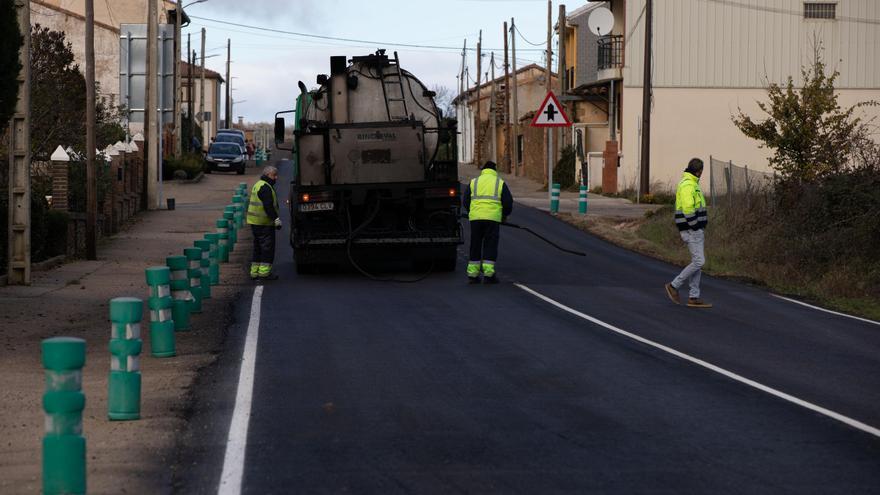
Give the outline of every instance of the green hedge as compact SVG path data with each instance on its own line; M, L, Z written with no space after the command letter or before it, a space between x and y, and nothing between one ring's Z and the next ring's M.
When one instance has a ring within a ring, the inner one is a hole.
M204 165L204 161L201 154L186 154L180 157L174 157L168 158L163 161L163 180L171 180L175 178L175 172L179 170L183 171L186 175L186 179L194 179L199 173L203 171Z

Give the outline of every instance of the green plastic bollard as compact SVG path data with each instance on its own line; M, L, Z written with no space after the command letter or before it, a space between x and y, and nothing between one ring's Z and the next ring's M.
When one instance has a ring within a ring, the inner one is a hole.
M229 242L230 247L229 251L232 252L234 251L234 247L237 242L237 238L238 228L237 223L234 216L235 214L233 206L227 206L223 213L223 217L227 220L229 227L228 231L229 235L230 243Z
M550 212L554 215L558 213L559 209L559 203L561 185L557 183L553 183L551 190L551 199Z
M223 218L216 221L216 231L219 235L218 239L219 245L219 261L223 263L229 263L229 245L228 222L225 218Z
M579 192L579 213L583 215L587 214L588 205L587 200L587 187L581 184Z
M170 286L173 302L172 311L172 315L175 331L185 331L190 330L190 301L192 298L190 291L189 280L187 276L188 262L186 256L170 256L166 258L166 264L170 270Z
M176 356L175 330L172 314L173 310L173 301L170 288L170 271L168 267L162 266L154 266L146 269L146 281L150 289L150 296L148 302L151 317L150 330L150 338L151 356L159 358Z
M45 417L45 434L42 445L42 473L43 493L47 495L66 494L86 494L86 441L82 434L82 414L85 404L85 397L82 391L82 368L85 364L86 344L83 339L68 337L56 337L42 340L42 362L45 369L46 392L43 397L43 406Z
M235 218L237 226L241 229L244 225L244 211L245 196L242 194L238 194L233 197L233 204L236 208L235 210L236 214Z
M201 249L194 247L184 249L184 255L186 256L188 263L187 275L189 280L192 297L191 302L191 313L202 313L201 269L200 265L201 255Z
M121 297L110 300L110 319L112 323L112 335L109 347L111 358L111 369L109 378L108 415L110 420L135 420L140 418L141 378L139 362L142 345L140 334L140 324L143 313L143 303L140 299L129 297Z
M218 285L220 278L219 255L219 234L215 233L205 233L205 239L211 243L209 255L210 265L209 269L210 285Z
M210 257L211 242L207 240L196 240L193 245L201 250L200 264L201 276L200 286L202 299L211 299L211 289L210 268L211 264Z

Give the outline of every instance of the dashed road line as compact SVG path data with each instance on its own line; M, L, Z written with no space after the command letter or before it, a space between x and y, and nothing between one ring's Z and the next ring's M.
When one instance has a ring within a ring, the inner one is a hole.
M880 429L869 425L844 415L804 400L760 383L685 353L627 331L569 307L534 290L524 285L518 283L514 285L540 299L556 307L606 329L680 358L739 382L799 406L818 413L874 436L880 438Z

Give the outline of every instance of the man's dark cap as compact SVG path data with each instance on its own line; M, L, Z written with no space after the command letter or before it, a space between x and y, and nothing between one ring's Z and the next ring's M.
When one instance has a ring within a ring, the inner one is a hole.
M489 169L496 170L497 168L497 166L495 162L491 161L486 161L482 168L483 169Z

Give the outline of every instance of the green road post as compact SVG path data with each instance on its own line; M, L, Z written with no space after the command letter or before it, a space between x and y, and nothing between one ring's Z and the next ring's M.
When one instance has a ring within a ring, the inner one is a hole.
M223 215L224 219L226 219L228 223L229 229L228 228L230 252L234 252L234 247L237 242L238 225L234 217L235 213L234 208L235 207L230 205L225 208Z
M235 216L236 223L240 229L244 226L244 208L245 196L242 194L237 194L233 196L233 204L236 208L235 211L236 215Z
M170 282L170 269L165 266L154 266L146 269L146 281L150 289L150 296L148 302L151 320L150 325L150 338L151 356L159 358L176 356L174 328L174 323L172 315L174 302L171 295Z
M42 475L43 493L47 495L74 494L86 494L86 441L82 434L82 414L85 404L85 397L82 391L82 368L85 364L86 344L83 339L68 337L56 337L42 340L42 362L45 369L46 392L43 397L43 406L45 417L45 433L42 444Z
M140 333L140 324L143 313L143 303L139 298L121 297L110 300L110 318L112 325L112 336L109 346L111 357L111 368L108 387L108 415L110 420L135 420L140 418L141 376L139 363L142 344Z
M188 274L188 261L186 256L170 256L166 258L166 264L170 270L170 285L173 302L172 313L175 331L185 331L190 330L190 302L191 298Z
M200 265L201 255L201 249L193 247L184 249L184 255L186 256L188 264L187 269L187 274L190 285L190 291L192 295L191 304L191 313L202 313L201 269Z
M201 273L200 287L201 291L202 299L211 299L211 285L210 268L211 264L210 257L211 242L207 240L197 240L193 242L195 247L201 250L201 256L199 262Z
M557 183L553 183L551 190L551 201L550 210L551 214L557 214L559 210L559 202L561 186Z
M579 192L579 213L586 216L588 207L587 198L587 187L581 184Z
M210 262L209 272L210 278L210 285L218 285L220 280L219 253L219 234L215 233L206 233L204 237L210 244L209 258Z
M227 264L229 260L229 245L228 222L224 217L216 221L216 233L220 236L218 237L219 247L219 261Z

